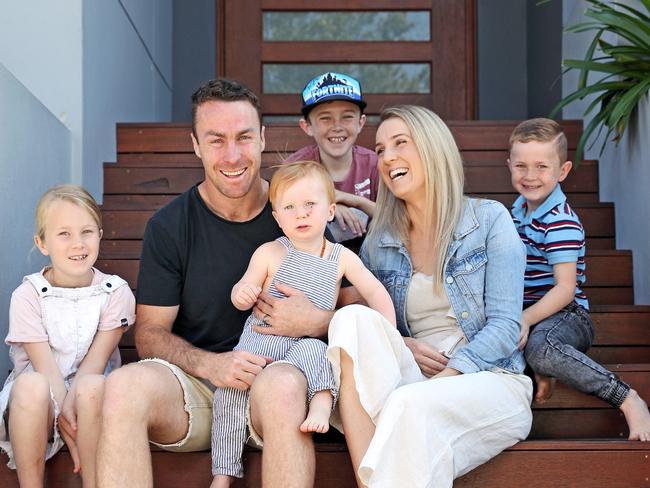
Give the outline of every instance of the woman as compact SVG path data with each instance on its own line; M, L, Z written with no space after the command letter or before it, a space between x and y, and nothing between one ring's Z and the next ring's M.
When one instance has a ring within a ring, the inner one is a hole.
M448 487L459 477L528 435L532 419L530 404L533 384L523 373L524 361L517 345L522 304L525 259L523 247L507 210L496 201L468 199L463 194L463 171L460 153L448 128L433 112L418 106L399 106L383 111L375 139L381 180L373 225L361 251L362 261L386 286L396 306L397 330L375 312L358 306L345 307L336 314L330 326L328 356L340 381L339 411L358 484L372 486Z

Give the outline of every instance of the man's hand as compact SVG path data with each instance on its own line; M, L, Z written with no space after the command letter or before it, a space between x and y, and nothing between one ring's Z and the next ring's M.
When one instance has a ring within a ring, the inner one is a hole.
M312 304L305 294L289 286L276 282L275 287L287 298L277 298L264 292L259 295L254 311L255 315L270 326L262 327L254 326L253 330L262 334L278 335L292 337L326 337L329 322L334 312L321 309Z
M447 358L428 344L421 340L410 337L405 337L404 340L405 344L412 352L415 360L422 372L427 377L431 377L439 373L444 370L448 362Z
M257 355L241 350L222 353L209 353L209 360L204 363L201 368L207 372L202 376L207 379L214 385L218 387L230 387L245 391L249 389L255 378L262 370L266 365L272 362L272 358Z
M343 204L337 204L335 214L335 220L344 232L349 227L355 236L362 236L366 231L366 227L354 212L347 206Z

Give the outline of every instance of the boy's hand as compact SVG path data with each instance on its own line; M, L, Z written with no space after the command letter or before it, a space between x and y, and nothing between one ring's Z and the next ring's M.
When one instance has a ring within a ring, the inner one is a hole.
M233 293L233 302L236 307L242 310L250 309L256 302L258 297L262 290L261 287L247 283L239 283Z
M521 323L521 327L519 340L518 345L519 351L523 351L527 343L528 338L530 330L530 325L522 316Z
M337 204L335 214L335 219L339 226L344 231L346 231L348 226L356 236L362 236L366 231L366 227L357 216L348 206L341 204Z

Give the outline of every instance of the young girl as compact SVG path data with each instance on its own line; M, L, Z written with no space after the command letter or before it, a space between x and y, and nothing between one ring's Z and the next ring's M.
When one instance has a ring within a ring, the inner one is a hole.
M335 217L335 191L331 177L323 166L315 162L304 161L282 165L274 175L269 190L274 216L286 236L260 246L253 255L246 273L233 288L231 296L233 304L240 310L251 310L263 288L276 297L284 296L276 289L276 282L288 285L304 292L315 305L324 309L334 309L343 275L347 278L371 307L395 325L395 313L390 297L379 281L366 269L354 253L338 244L329 243L324 236L325 226ZM236 348L292 364L302 371L307 379L309 408L307 416L299 429L304 432L326 432L329 427L329 418L337 393L330 365L325 355L327 345L318 339L285 337L263 334L255 331L254 326L265 327L265 322L250 314ZM228 486L233 476L243 477L241 457L243 445L246 439L246 409L248 392L232 388L219 388L215 391L212 442L213 472L215 476L212 486ZM250 428L250 435L259 441L254 431Z
M44 256L49 256L52 263L39 272L27 276L11 297L9 331L6 340L14 366L0 394L0 448L7 452L9 460L8 466L17 470L20 486L44 486L44 462L51 457L66 443L74 463L74 472L81 472L84 487L95 486L95 450L99 433L104 374L119 366L120 360L117 346L122 334L135 320L135 299L127 283L117 276L108 276L92 267L98 255L102 229L100 211L93 197L80 186L62 185L48 190L37 203L35 244Z

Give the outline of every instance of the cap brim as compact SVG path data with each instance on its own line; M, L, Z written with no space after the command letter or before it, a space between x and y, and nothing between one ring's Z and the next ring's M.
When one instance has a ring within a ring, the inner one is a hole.
M350 97L338 94L335 94L330 96L319 99L317 103L311 103L313 104L303 106L301 110L302 114L306 118L311 110L318 105L328 102L333 101L340 100L355 104L360 108L363 113L367 105L366 101L360 100L351 100Z

